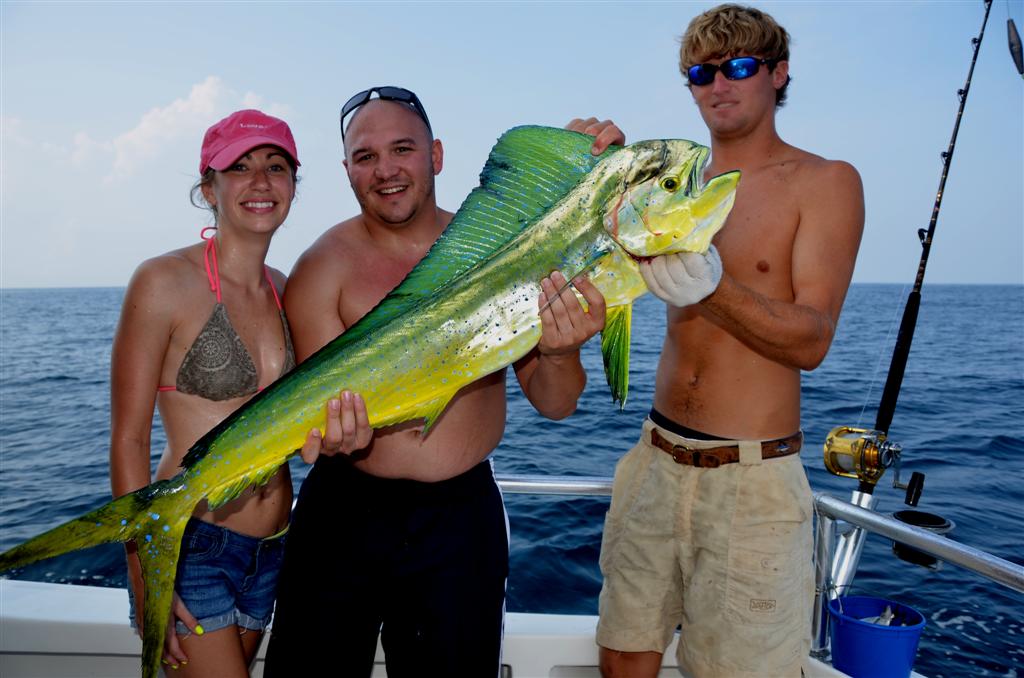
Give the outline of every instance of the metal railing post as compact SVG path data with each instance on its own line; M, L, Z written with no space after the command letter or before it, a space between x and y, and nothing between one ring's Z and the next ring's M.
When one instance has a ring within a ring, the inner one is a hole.
M832 564L835 551L835 522L831 517L815 510L817 522L814 555L815 579L815 593L812 618L812 637L811 656L823 660L829 655L829 620L827 608L829 601L837 595L831 577Z

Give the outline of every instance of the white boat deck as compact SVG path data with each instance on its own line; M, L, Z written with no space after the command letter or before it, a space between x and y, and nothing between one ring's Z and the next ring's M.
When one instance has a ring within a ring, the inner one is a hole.
M126 592L122 589L32 582L0 579L0 676L7 678L138 678L142 643L127 624L128 605ZM509 613L506 619L504 659L506 678L593 678L599 676L597 665L598 654L594 639L596 616ZM808 659L804 675L825 678L845 675L813 659ZM373 676L386 676L380 647ZM262 677L263 643L252 676ZM674 666L666 665L660 675L675 678L681 675ZM674 645L664 654L669 661L674 657ZM426 666L424 676L432 675Z

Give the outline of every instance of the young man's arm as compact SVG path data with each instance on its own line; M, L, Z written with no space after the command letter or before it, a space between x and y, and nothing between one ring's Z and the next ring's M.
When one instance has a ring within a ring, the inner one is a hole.
M763 355L777 362L806 370L815 369L824 358L832 342L841 309L852 275L864 224L863 192L860 177L854 168L847 163L831 162L817 174L812 190L806 192L806 202L801 206L800 223L795 239L792 259L793 303L768 298L737 282L726 274L715 292L701 302L719 318L728 331Z

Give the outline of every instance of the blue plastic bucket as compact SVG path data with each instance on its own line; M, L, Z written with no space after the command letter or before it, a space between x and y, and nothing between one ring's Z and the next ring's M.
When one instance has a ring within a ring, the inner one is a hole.
M913 608L890 600L864 596L849 596L830 600L828 609L831 620L831 647L833 667L855 678L908 678L911 673L921 633L925 625L925 620L922 614ZM880 616L888 605L894 613L893 623L898 625L886 626L860 620Z

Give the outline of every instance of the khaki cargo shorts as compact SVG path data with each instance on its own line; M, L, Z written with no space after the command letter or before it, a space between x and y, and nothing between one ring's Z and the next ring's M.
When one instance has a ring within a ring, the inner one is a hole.
M681 627L677 656L680 666L696 676L758 677L797 676L809 650L813 588L811 524L812 496L798 453L762 461L760 440L740 444L740 461L708 469L675 463L671 455L651 444L650 431L657 427L647 419L639 442L617 464L611 505L605 523L600 563L604 578L596 643L611 650L665 652L677 627ZM691 440L658 428L659 435L673 443L703 449L724 445L722 441Z

